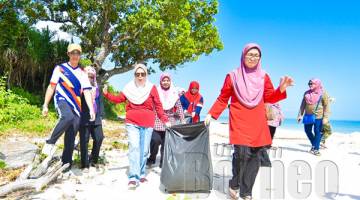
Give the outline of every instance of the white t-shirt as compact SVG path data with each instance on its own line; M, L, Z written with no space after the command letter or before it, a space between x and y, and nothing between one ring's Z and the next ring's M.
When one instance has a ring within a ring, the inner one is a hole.
M64 64L58 65L54 68L52 76L49 84L56 86L54 100L56 108L59 100L65 100L73 109L76 114L80 117L81 109L81 97L83 90L88 89L92 89L90 82L86 73L79 67L73 68L67 63L62 63Z

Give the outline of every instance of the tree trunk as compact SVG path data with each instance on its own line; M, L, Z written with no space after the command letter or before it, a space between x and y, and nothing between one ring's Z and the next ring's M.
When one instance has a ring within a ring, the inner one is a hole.
M47 67L44 71L44 74L42 86L42 92L44 95L46 91L47 81L47 70L48 72Z
M12 69L12 64L10 64L10 67L8 72L7 87L8 91L11 87L11 83Z

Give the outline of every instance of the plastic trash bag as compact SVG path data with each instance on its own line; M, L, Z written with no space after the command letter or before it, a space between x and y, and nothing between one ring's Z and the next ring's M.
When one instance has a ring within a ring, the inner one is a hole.
M161 174L161 183L165 188L165 192L208 192L212 189L213 177L213 173L209 143L209 129L204 125L204 121L199 123L191 124L177 125L167 129L165 138L163 162Z

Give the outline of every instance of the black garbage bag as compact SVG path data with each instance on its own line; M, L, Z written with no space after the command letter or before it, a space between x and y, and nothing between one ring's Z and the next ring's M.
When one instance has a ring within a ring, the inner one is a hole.
M209 144L209 129L204 125L204 121L194 124L177 125L167 129L165 139L164 154L161 175L161 183L165 188L165 192L209 192L212 188L212 181L213 174Z

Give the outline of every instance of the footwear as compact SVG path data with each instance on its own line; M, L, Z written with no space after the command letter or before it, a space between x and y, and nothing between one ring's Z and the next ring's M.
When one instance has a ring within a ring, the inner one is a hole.
M308 151L311 153L313 153L315 149L314 147L310 147L312 148Z
M136 189L138 185L136 181L129 181L128 186L128 190L135 190Z
M45 143L45 145L44 145L41 153L46 155L49 156L53 155L55 153L56 149L56 148L55 144L51 144Z
M314 150L312 153L316 156L321 156L321 154L319 150Z
M247 197L242 197L243 200L252 200L253 199L252 196L245 196Z
M240 197L238 197L238 193L237 190L233 190L230 186L229 188L229 196L231 200L236 200Z
M326 147L325 143L321 143L320 146L321 149L327 149L327 147Z
M141 178L140 181L140 183L145 183L150 182L145 178Z
M279 148L275 146L271 146L271 148L269 149L273 150L277 150Z
M70 171L71 169L71 164L69 167L65 168L62 172L62 173L66 173Z
M155 161L147 160L147 161L146 165L149 170L151 168L154 163L155 165Z
M89 172L89 168L83 168L82 171L83 174L88 174Z

